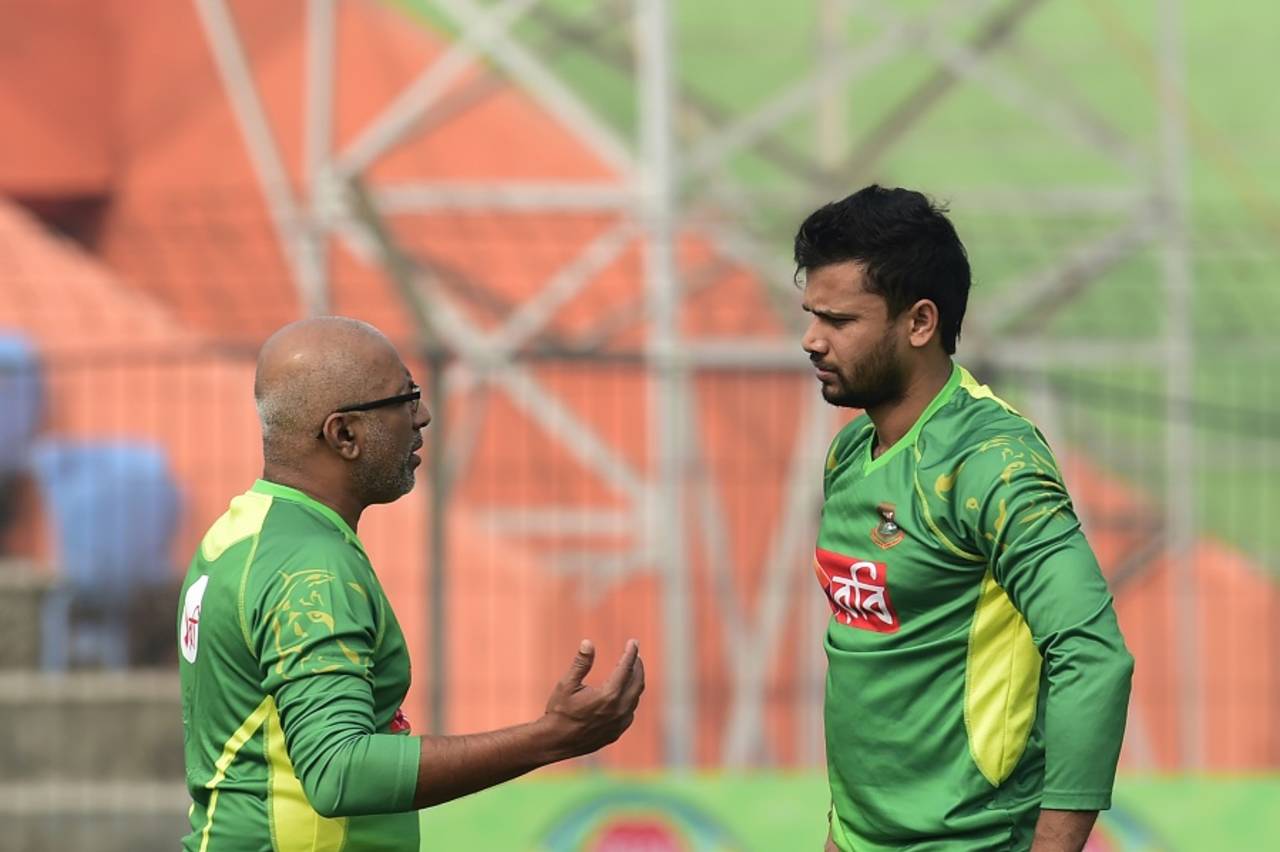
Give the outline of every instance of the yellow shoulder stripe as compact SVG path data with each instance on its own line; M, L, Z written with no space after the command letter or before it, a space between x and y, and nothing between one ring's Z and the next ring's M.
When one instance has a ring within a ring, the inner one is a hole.
M228 509L212 526L201 541L201 554L206 561L214 561L233 545L258 533L261 529L273 498L269 495L250 491L233 498Z

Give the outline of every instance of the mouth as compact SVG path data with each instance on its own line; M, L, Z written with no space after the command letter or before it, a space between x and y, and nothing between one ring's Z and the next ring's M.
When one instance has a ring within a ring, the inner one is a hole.
M817 379L822 382L827 383L836 380L838 377L834 371L824 369L820 364L815 363L814 366Z
M423 447L423 442L419 441L410 450L409 458L414 467L419 466L422 462L422 460L418 453Z

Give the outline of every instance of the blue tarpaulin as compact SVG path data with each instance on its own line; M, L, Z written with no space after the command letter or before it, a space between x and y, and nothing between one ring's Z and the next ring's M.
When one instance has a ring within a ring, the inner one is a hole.
M79 442L43 441L33 450L31 462L55 532L58 572L77 597L88 596L104 604L124 600L137 586L167 583L174 577L171 548L179 519L179 495L162 448L137 442Z
M0 479L22 467L39 424L42 401L40 367L34 346L25 338L15 332L0 330Z

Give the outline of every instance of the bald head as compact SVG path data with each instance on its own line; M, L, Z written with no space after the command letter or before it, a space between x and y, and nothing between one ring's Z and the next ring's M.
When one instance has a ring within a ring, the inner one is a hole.
M346 317L318 317L292 323L275 332L261 347L255 378L255 397L263 432L264 452L269 463L289 464L314 443L314 437L328 415L340 408L395 393L408 374L399 356L389 340L372 325Z

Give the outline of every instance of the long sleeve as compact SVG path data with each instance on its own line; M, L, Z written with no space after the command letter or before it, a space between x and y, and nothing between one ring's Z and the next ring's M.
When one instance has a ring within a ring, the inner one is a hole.
M351 564L331 564L324 567L278 571L251 622L251 638L257 649L263 690L274 696L290 761L314 811L328 817L410 811L416 786L420 747L419 738L375 732L371 661L378 635L378 616L353 559Z
M988 440L966 461L961 473L971 486L965 493L983 494L971 517L975 517L974 542L987 558L993 577L1024 617L1043 659L1043 686L1047 685L1044 720L1045 777L1041 807L1054 809L1091 810L1108 808L1125 725L1134 662L1120 633L1109 590L1072 507L1053 456L1038 433L1028 426L1025 433Z

